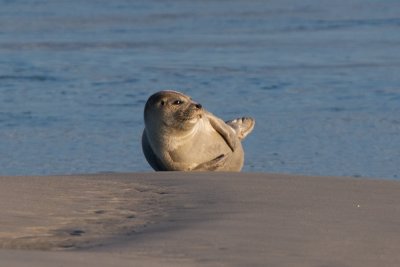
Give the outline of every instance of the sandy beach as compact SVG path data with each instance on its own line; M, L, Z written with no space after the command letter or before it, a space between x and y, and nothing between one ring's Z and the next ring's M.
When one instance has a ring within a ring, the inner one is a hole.
M400 183L396 181L339 177L314 177L287 175L244 173L144 173L27 177L0 177L0 265L12 267L21 266L140 266L318 266L322 267L345 266L399 266L400 228Z

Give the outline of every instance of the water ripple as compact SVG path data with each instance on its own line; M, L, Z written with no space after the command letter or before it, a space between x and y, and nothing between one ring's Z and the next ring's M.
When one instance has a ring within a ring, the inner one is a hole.
M21 80L34 81L42 82L47 81L58 81L61 79L54 77L50 76L38 75L0 75L0 81L6 81L13 80L17 81Z

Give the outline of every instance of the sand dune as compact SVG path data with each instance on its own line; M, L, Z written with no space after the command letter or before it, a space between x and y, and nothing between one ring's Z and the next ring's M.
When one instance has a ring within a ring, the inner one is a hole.
M0 266L52 266L56 263L68 266L325 266L399 266L400 228L400 182L392 181L329 177L313 177L267 174L232 173L178 173L171 172L34 177L0 177Z

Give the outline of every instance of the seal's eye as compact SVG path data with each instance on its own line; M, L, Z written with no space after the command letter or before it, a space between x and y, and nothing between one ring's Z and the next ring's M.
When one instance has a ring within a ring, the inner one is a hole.
M173 105L179 105L183 104L183 101L179 100L177 100L173 102Z
M165 101L163 100L162 99L160 103L163 107L165 105Z

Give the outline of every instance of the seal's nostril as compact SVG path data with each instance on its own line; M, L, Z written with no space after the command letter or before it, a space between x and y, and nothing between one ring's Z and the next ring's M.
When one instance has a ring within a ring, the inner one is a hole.
M196 104L196 108L201 109L202 107L202 105L200 104Z

